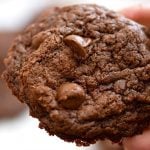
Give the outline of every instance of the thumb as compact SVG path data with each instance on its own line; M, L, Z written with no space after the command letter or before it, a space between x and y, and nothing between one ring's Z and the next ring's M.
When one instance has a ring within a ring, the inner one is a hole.
M150 6L149 8L141 5L136 5L138 6L134 6L132 7L126 8L120 11L123 15L127 16L126 17L136 21L136 22L140 22L139 23L147 26L150 27Z
M150 129L149 131L145 131L143 134L135 136L135 137L125 139L123 142L123 143L125 150L150 150Z

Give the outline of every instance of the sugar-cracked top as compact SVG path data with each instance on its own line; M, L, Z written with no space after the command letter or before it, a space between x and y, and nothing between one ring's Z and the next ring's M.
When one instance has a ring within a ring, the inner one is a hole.
M40 128L45 128L50 135L55 135L67 141L73 141L81 145L87 145L95 142L100 139L108 139L118 143L124 137L132 136L141 133L150 123L150 50L148 47L148 38L145 34L142 26L115 13L102 7L94 5L75 5L62 8L58 8L53 11L48 11L33 24L28 27L21 35L17 37L9 51L7 59L5 61L7 67L5 72L4 77L10 87L19 100L25 103L29 106L31 115L40 120Z

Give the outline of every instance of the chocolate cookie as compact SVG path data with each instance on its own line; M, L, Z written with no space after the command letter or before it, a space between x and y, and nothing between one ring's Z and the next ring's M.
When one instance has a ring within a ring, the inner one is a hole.
M5 61L7 67L5 72L4 77L10 87L19 100L25 103L29 106L31 115L39 119L40 123L40 128L45 128L50 135L55 135L67 141L75 142L79 145L88 145L95 142L100 139L108 139L119 143L123 137L127 137L142 133L143 130L149 126L150 121L150 50L147 45L148 38L144 32L142 26L115 13L102 7L94 5L75 5L62 8L56 10L54 14L47 14L39 19L25 30L23 34L17 37L9 51L7 59Z
M8 89L8 88L2 79L0 77L0 119L16 117L18 115L25 109L25 105L22 104L18 101L16 99L11 93L10 89ZM6 55L8 47L11 45L12 40L16 37L17 33L15 32L0 32L0 76L4 70L4 67L3 60Z
M20 103L20 101L16 101L16 100L15 96L13 96L10 90L6 85L0 78L0 119L6 118L10 118L15 117L20 114L24 109L25 111L25 104ZM5 67L4 66L3 62L5 57L6 57L7 51L15 37L19 34L20 31L16 32L16 31L7 31L3 32L0 32L0 77L2 73L3 72ZM37 13L34 18L34 19L29 22L35 22L38 19L43 18L41 17L45 16L49 14L52 14L57 8L53 7L55 8L50 8L43 11L42 12L40 16L40 17L37 18ZM36 17L36 20L35 19Z

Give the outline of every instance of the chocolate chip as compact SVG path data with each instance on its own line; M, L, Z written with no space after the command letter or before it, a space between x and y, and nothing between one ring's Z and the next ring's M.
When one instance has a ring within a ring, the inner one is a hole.
M44 40L42 35L41 34L40 32L39 34L34 36L32 42L33 47L36 49L38 48L43 41Z
M59 88L57 92L57 98L61 105L66 108L69 109L76 109L81 105L85 98L85 93L83 88L79 85L75 83L64 83L66 84L62 84Z
M49 32L46 34L43 32L41 32L39 33L33 37L32 44L35 49L37 49L46 38L48 36L49 36L50 33Z
M80 36L76 35L67 35L69 36L65 37L64 42L70 47L71 47L74 52L78 54L76 55L82 56L80 57L85 57L87 52L86 51L85 47L86 47L91 43L91 39L89 38L84 38Z

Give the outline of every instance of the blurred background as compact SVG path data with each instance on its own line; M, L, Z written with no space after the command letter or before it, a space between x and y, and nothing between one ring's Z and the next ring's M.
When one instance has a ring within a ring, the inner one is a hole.
M48 150L52 149L57 150L61 149L70 150L122 150L121 146L115 145L107 141L103 142L99 142L96 144L89 147L76 147L75 144L65 142L56 137L50 137L45 131L38 128L38 120L33 118L29 116L28 110L25 105L21 104L11 93L4 82L0 78L0 142L0 149L5 150L11 150L9 149L18 150L25 150L29 149L34 150ZM4 69L3 60L12 41L16 35L20 32L38 16L38 14L48 7L61 6L80 3L93 3L105 6L113 10L118 11L126 7L137 5L143 5L150 6L150 0L75 0L75 3L71 0L0 0L0 76Z

